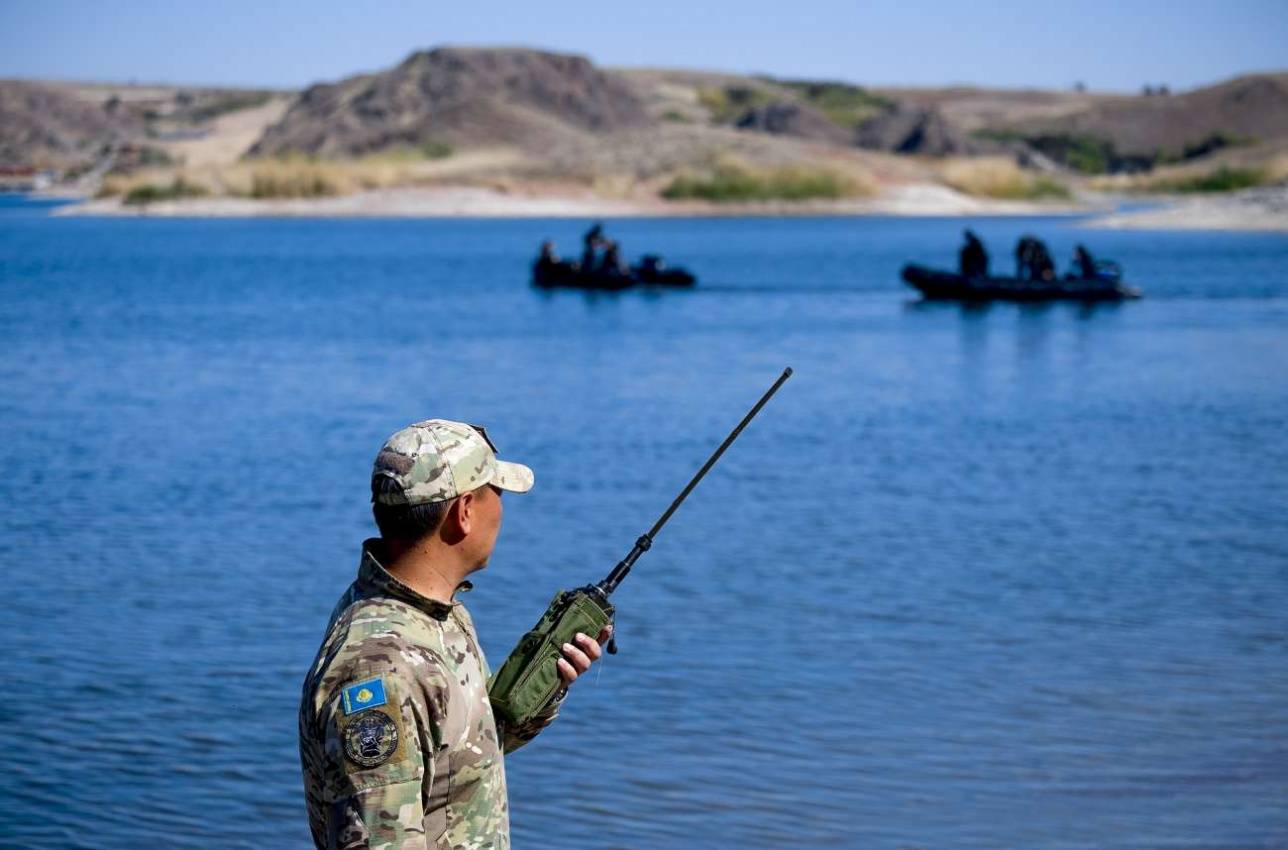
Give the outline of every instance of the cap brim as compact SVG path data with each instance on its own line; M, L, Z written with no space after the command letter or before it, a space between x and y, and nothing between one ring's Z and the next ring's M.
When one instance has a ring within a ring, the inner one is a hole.
M496 462L496 472L493 477L491 484L504 490L517 493L526 493L533 487L535 478L532 469L522 464L498 460Z

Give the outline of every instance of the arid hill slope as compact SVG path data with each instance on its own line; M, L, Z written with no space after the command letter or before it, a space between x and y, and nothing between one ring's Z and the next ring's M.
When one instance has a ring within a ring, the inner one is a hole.
M1030 90L869 88L842 81L797 80L672 69L599 69L585 57L525 48L442 48L415 52L391 69L309 87L301 93L263 91L0 82L0 166L43 166L101 174L164 182L180 171L212 192L314 193L449 182L508 186L539 183L546 192L571 185L613 195L662 192L677 179L698 175L736 184L748 169L808 182L811 171L837 173L848 186L875 189L892 184L942 182L958 189L1005 198L1066 195L1092 176L1163 169L1157 176L1123 177L1141 183L1235 168L1243 180L1275 181L1288 161L1288 74L1256 74L1179 94L1130 95ZM349 170L339 177L296 169L304 163ZM267 173L275 163L299 171Z
M1288 74L1253 74L1181 94L1121 95L1072 91L996 90L968 87L933 89L867 88L843 82L799 81L670 70L623 71L647 94L653 113L681 120L706 121L742 128L896 153L937 156L1005 153L1049 156L1076 170L1147 168L1155 164L1203 156L1226 147L1259 144L1272 148L1288 143Z
M252 155L269 155L292 151L325 156L354 156L399 146L414 147L446 142L457 147L506 144L538 151L572 132L608 132L650 124L634 88L619 76L597 69L584 57L521 49L442 48L413 54L391 70L307 88L280 122L271 127L251 151Z
M64 89L43 83L22 81L0 81L0 164L8 164L57 169L73 167L93 160L102 146L141 135L141 123L116 100L101 104L78 98Z
M1179 155L1216 137L1224 137L1230 141L1276 141L1288 139L1288 73L1243 76L1223 83L1179 94L1112 98L1091 102L1086 109L1052 117L1017 121L1012 125L1027 131L1057 132L1105 139L1123 153L1136 155L1151 154L1158 151ZM1005 122L997 122L994 126L1005 126Z

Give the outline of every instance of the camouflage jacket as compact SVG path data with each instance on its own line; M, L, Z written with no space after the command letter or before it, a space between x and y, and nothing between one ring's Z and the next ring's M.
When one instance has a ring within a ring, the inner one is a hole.
M503 755L523 745L555 718L557 703L525 729L498 728L486 693L489 671L468 612L458 600L446 603L422 596L390 575L370 552L370 540L364 547L357 579L343 595L330 618L327 634L304 684L299 719L300 751L311 831L317 848L386 848L402 850L437 848L509 848L509 821Z

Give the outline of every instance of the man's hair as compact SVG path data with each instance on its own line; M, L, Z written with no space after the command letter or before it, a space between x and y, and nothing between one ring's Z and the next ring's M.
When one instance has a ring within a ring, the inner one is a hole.
M439 527L455 499L445 501L411 505L386 505L377 500L372 503L373 516L382 538L415 541L434 533ZM373 499L403 492L400 485L390 477L383 475L372 476L371 484Z

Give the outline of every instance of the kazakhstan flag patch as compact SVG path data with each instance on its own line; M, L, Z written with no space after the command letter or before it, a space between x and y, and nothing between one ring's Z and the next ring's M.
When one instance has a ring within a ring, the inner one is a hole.
M382 678L375 678L345 688L342 693L343 707L346 715L383 705L387 702Z

